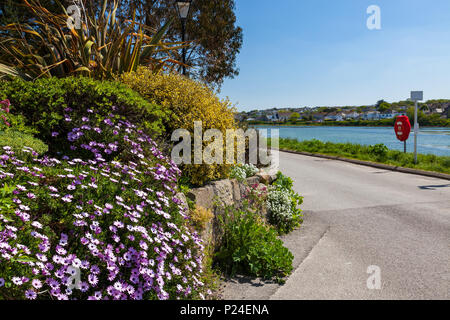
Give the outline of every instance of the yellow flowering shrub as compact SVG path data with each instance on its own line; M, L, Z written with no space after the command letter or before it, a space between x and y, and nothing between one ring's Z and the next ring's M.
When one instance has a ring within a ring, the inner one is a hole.
M165 121L166 132L170 134L177 129L186 129L191 133L191 137L194 138L194 121L202 121L203 128L203 132L209 129L217 129L221 131L224 137L223 146L225 146L226 140L226 130L238 128L234 116L236 111L231 105L229 101L219 99L215 93L205 85L199 82L180 75L159 73L155 74L147 68L141 67L135 72L124 74L121 78L122 82L138 92L151 103L154 103L161 106L164 111L168 112L168 120ZM195 185L204 185L206 182L227 177L231 166L225 164L216 165L218 164L209 165L205 164L197 165L184 165L182 169L185 176L189 177L191 183ZM203 143L204 147L210 143ZM192 163L195 157L192 154ZM226 158L224 153L224 163Z

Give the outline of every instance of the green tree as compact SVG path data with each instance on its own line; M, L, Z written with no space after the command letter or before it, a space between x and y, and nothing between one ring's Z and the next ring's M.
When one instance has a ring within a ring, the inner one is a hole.
M382 100L377 101L376 106L377 110L379 108L381 104L385 103L385 102L382 98Z
M296 112L295 112L291 115L290 120L295 122L296 120L297 122L300 117L300 114Z
M380 112L384 112L391 109L391 104L388 103L384 101L378 105L377 110Z
M239 74L236 60L242 46L243 40L242 29L236 25L235 6L235 0L194 0L186 28L187 39L190 44L187 50L187 65L191 66L188 71L191 77L202 81L219 89L225 78L233 78ZM131 19L135 14L136 20L158 31L169 19L177 16L174 0L119 0L119 6L115 16L121 19ZM33 16L22 7L23 0L0 0L0 26L13 22L26 22ZM166 41L181 41L181 24L178 19L170 27L165 36ZM57 0L40 0L41 4L52 13L61 13L62 9ZM102 10L102 0L82 0L85 7L98 13ZM73 0L60 0L61 5L66 8L73 4ZM181 50L173 53L174 60L181 61Z
M186 40L191 42L187 49L186 62L190 67L187 71L192 78L198 79L219 89L225 78L233 78L240 74L235 61L242 46L243 40L242 29L236 25L235 6L235 0L194 0L191 5L191 12L186 27ZM118 14L119 16L130 17L135 11L138 20L151 27L158 28L168 19L177 15L174 0L121 0ZM168 31L167 38L173 41L181 41L181 23L177 20ZM175 59L181 61L181 50L175 54Z
M418 120L419 124L424 125L428 124L427 123L427 117L423 111L422 110L418 110ZM415 108L414 107L410 107L407 111L407 115L409 118L412 124L414 123Z

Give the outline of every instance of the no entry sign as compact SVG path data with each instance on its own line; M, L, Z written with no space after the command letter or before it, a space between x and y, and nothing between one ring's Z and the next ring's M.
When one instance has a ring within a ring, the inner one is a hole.
M397 137L397 139L403 142L408 140L411 130L411 125L408 117L406 116L398 116L395 122L395 133Z

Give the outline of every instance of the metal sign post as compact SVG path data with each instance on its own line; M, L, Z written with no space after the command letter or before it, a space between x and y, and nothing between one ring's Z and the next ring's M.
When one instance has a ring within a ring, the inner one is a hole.
M417 163L417 143L419 130L418 117L418 101L422 101L423 99L423 91L412 91L411 94L411 100L415 102L414 126L414 161L416 165Z

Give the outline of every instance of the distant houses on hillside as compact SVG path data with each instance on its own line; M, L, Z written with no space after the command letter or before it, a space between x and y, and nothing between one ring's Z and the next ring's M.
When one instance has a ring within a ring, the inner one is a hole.
M335 121L339 122L353 120L369 120L373 121L387 119L393 119L400 115L405 115L407 111L411 106L411 102L401 102L392 104L380 105L384 108L376 107L378 105L357 107L323 107L307 108L309 107L300 108L278 109L274 108L267 110L255 110L248 112L239 113L236 117L237 120L242 121L266 122L270 123L285 122L295 120L299 120L317 122ZM420 109L427 115L431 115L435 114L444 119L450 119L450 100L433 100L420 105Z

